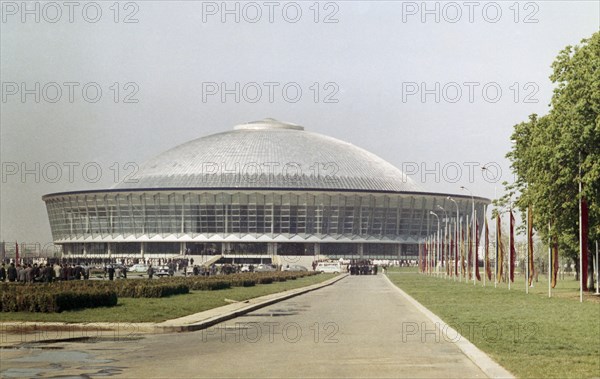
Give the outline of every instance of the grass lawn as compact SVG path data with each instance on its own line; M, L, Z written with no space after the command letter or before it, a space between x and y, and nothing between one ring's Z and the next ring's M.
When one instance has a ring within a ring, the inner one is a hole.
M119 298L117 306L78 310L56 313L0 312L0 321L76 322L159 322L192 314L229 304L224 299L241 301L261 296L307 286L313 284L322 282L333 277L335 274L320 274L297 279L258 285L251 287L236 287L229 289L210 291L191 291L190 294L172 296L164 298Z
M600 377L600 300L586 293L584 302L580 304L577 282L570 276L559 282L553 292L553 298L548 298L547 278L540 275L539 280L530 291L529 295L525 294L524 278L517 278L508 291L506 284L500 284L498 289L488 282L486 287L460 282L418 274L413 269L390 270L388 277L399 287L409 294L499 363L518 377L533 378Z

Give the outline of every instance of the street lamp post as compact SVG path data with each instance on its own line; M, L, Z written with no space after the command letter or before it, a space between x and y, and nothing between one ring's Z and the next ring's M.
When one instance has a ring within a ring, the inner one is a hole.
M459 217L459 208L457 203L452 197L448 196L447 195L447 199L451 201L455 204L456 208L455 233L455 248L457 252L458 250L458 241L459 233L458 229ZM455 254L455 260L459 259L458 258L458 254ZM454 280L456 280L456 271L454 274ZM455 265L457 265L457 262L455 262ZM461 275L461 279L462 281L462 277Z
M437 242L436 247L436 260L435 264L436 276L439 276L439 271L437 267L438 261L439 263L440 244L440 240L439 236L440 232L440 223L439 216L435 213L432 211L430 211L430 214L436 217L438 226L436 233Z
M475 204L473 195L471 191L462 185L460 188L466 191L470 194L472 201L472 220L471 218L472 226L472 233L473 239L472 243L474 243L476 239L476 226ZM473 270L473 284L475 285L476 283L475 266L477 263L477 251L475 251L475 247L474 245Z

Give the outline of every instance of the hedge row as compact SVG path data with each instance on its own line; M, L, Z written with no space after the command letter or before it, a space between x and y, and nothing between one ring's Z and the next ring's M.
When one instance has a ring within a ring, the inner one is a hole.
M197 276L160 278L160 282L171 283L179 283L190 286L190 290L208 290L223 289L233 287L247 287L254 286L258 284L270 284L274 282L283 282L287 280L294 280L300 277L311 276L317 274L316 272L263 272L259 273L241 273L208 277Z
M111 289L116 291L118 297L135 298L157 298L180 294L184 294L189 293L190 287L182 283L170 283L159 281L133 280L120 280L118 281L77 281L61 282L55 283L60 290L67 290L70 288L94 288Z
M116 305L118 298L115 290L104 288L72 288L67 290L57 291L55 286L49 284L30 286L22 286L3 284L0 287L0 310L4 312L60 312L68 310L99 307Z
M150 283L136 283L137 281L129 281L127 282L119 282L115 288L119 297L138 298L157 298L180 294L185 294L189 293L190 287L183 284L172 284L162 283L158 284Z
M234 287L250 287L259 284L269 284L278 281L294 280L299 277L309 276L317 274L316 272L261 272L259 273L239 273L227 275L205 276L168 277L151 280L129 280L107 281L77 281L61 282L60 284L68 287L73 286L87 286L107 288L112 288L116 290L119 297L161 297L179 294L187 293L191 290L219 290Z
M268 284L278 281L294 280L299 277L314 275L314 272L264 272L260 273L242 273L207 277L199 276L162 278L157 280L80 281L57 282L46 284L37 284L24 286L12 284L1 284L0 311L11 312L19 311L34 312L60 312L66 310L116 305L118 297L135 298L157 298L180 294L185 294L192 290L219 290L234 287L250 287L259 284Z

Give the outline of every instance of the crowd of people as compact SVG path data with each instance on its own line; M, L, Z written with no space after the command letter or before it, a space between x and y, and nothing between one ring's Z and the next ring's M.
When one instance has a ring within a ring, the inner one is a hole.
M362 260L351 260L348 266L348 272L352 275L377 275L378 266L369 260L364 259Z
M47 263L23 263L23 264L11 262L7 264L3 262L0 267L0 282L12 282L27 283L42 282L47 283L62 280L74 280L89 279L89 267L85 267L80 265L71 264Z
M151 279L156 276L164 275L165 269L170 277L178 272L184 275L195 275L208 276L232 274L247 271L254 272L255 265L228 264L194 265L194 259L171 259L154 258L145 260L140 259L134 260L82 259L72 262L64 262L58 259L43 261L18 262L10 261L2 262L0 268L0 282L31 283L46 283L58 281L79 280L89 280L92 273L94 277L111 280L120 279L126 279L132 265L136 264L145 266L144 274Z

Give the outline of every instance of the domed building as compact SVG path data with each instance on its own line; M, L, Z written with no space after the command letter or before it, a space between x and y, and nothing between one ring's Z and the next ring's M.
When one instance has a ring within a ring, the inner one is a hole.
M73 256L100 257L172 257L186 255L248 257L269 256L276 262L280 256L319 256L354 258L415 259L418 253L418 244L437 230L438 222L429 212L437 212L444 223L443 207L449 217L455 218L457 207L461 217L470 215L473 200L479 217L490 200L477 197L426 192L397 168L370 152L338 139L307 131L297 125L267 119L236 126L233 130L196 139L169 150L146 162L134 176L127 178L110 189L57 193L44 195L54 242L63 246L63 253Z

